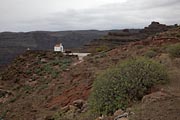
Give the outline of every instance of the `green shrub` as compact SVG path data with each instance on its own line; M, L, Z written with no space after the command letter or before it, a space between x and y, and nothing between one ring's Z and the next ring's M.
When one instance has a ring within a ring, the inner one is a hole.
M64 64L70 64L72 62L71 59L66 59L68 58L61 60L61 63Z
M35 73L38 74L40 74L42 70L40 68L36 68L38 69L35 69Z
M89 101L90 108L93 113L100 114L111 114L119 108L124 109L132 102L138 100L139 100L146 94L149 89L150 88L157 83L161 83L165 81L167 81L167 74L164 68L158 63L149 59L145 58L135 58L137 59L128 60L123 63L122 64L115 67L107 70L98 76L94 82L92 92L90 96Z
M179 58L180 56L180 43L177 44L173 45L172 45L167 48L167 50L171 57L175 57Z
M157 56L157 52L153 50L150 50L146 52L144 56L149 58L153 58L153 57Z
M106 51L110 48L109 47L105 45L101 45L103 46L100 46L96 48L96 52L101 52Z
M52 78L55 78L53 79L57 78L60 72L58 71L52 71L51 74Z
M53 69L51 65L50 64L46 64L42 67L42 71L44 71L49 74L50 73L54 70Z
M23 86L23 91L26 93L28 93L32 91L33 89L33 87L28 85L24 85L26 86Z

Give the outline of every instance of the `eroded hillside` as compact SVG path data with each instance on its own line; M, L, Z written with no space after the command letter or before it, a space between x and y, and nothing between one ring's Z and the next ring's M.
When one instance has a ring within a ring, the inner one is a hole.
M121 62L127 59L139 56L147 57L157 61L165 66L168 71L170 79L169 83L165 85L158 85L149 90L149 95L144 97L143 100L133 105L128 109L135 114L129 117L133 120L139 119L142 120L154 119L152 120L163 120L167 118L170 120L178 120L179 112L180 108L179 104L180 98L180 81L179 77L180 73L180 58L172 58L166 49L171 45L180 43L180 28L175 28L168 31L147 38L142 41L130 42L124 45L120 45L113 49L94 53L86 57L83 62L78 62L77 56L65 56L60 53L40 51L28 51L24 54L17 57L15 61L1 72L0 81L0 117L6 120L53 120L62 120L60 119L69 120L75 119L80 120L92 120L93 118L88 113L88 106L86 102L91 92L92 85L95 78L100 72ZM115 116L108 116L103 119L114 119Z

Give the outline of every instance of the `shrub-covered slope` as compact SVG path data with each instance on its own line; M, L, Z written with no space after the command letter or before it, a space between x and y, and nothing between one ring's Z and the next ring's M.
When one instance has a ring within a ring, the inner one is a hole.
M139 119L144 120L152 119L155 120L163 120L167 118L170 120L178 120L179 113L180 79L179 81L180 75L180 62L179 57L171 57L171 52L169 52L169 47L179 44L180 38L176 35L180 33L178 28L148 38L142 41L134 42L130 42L129 44L118 46L111 50L107 50L92 54L84 58L84 61L79 62L75 56L64 56L60 53L40 51L28 51L24 54L17 57L15 61L1 72L0 77L0 117L6 120L19 120L23 119L30 120L52 120L50 119L59 120L94 120L97 116L93 116L89 112L87 100L91 92L93 83L97 76L103 71L117 65L118 64L123 65L124 61L139 56L147 57L147 59L151 59L164 66L169 76L169 82L165 85L158 85L156 84L149 88L147 95L138 97L143 99L137 101L129 102L128 107L130 108L124 110L136 113L128 118L135 120ZM105 119L114 119L115 116L111 115L104 118ZM112 107L113 112L122 107ZM170 32L172 36L169 36Z

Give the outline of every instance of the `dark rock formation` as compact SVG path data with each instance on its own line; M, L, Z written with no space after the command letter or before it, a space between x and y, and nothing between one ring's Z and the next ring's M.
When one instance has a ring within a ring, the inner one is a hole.
M164 24L160 24L159 22L152 22L149 26L144 28L144 29L140 31L141 33L152 34L158 33L161 32L166 31L170 28L172 27L170 26L168 26Z
M101 39L96 39L92 41L89 45L87 45L90 49L91 47L90 51L92 51L102 46L108 46L110 50L112 48L113 48L117 46L126 44L130 42L141 41L139 40L144 40L149 37L161 32L163 32L175 27L176 26L169 26L162 24L161 24L158 22L152 22L149 26L144 28L145 29L130 29L118 30L110 32L106 35L100 38Z

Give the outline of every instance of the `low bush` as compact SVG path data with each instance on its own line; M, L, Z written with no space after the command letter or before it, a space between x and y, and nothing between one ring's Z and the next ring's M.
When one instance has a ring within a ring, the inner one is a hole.
M180 58L180 43L177 44L173 45L172 45L168 47L167 46L167 50L171 57L173 57Z
M90 109L92 113L101 114L111 114L119 108L124 109L132 102L138 100L140 100L148 91L152 86L158 83L163 83L168 80L166 79L168 78L167 73L161 64L146 58L138 58L134 59L128 60L113 68L107 70L98 76L94 82L92 92L89 98L89 101Z
M110 48L109 47L105 45L101 45L103 46L100 46L96 48L96 52L101 52L106 51Z
M153 50L150 50L146 52L144 56L149 58L153 58L153 57L157 56L157 52Z

